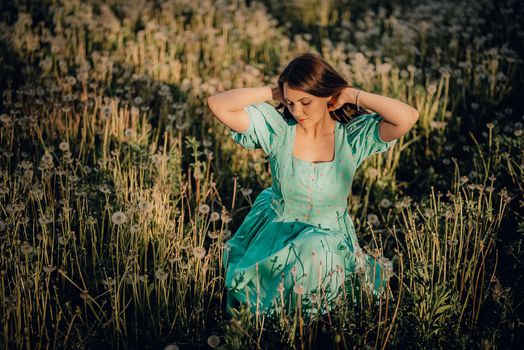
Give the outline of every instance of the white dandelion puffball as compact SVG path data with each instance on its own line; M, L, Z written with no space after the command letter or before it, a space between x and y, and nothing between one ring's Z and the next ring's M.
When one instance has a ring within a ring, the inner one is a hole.
M367 217L368 222L373 225L377 225L379 222L378 216L375 214L368 214Z
M309 297L309 298L312 303L316 303L318 300L318 295L315 293L311 293Z
M217 212L215 211L211 213L210 218L211 221L214 222L220 219L220 214Z
M68 142L64 141L59 144L59 149L63 152L69 151L69 146Z
M207 214L210 210L210 209L209 205L205 204L201 204L199 207L199 212L202 214Z
M205 258L204 257L206 253L206 249L202 247L197 247L193 248L193 254L199 259Z
M380 205L381 207L388 208L391 206L391 202L386 198L385 198L381 200Z
M280 282L277 288L278 293L279 292L283 292L285 288L284 289L284 284L281 282Z
M113 223L116 225L120 225L126 222L127 221L127 217L126 214L121 211L116 211L118 212L113 213L111 218Z
M299 295L302 295L303 293L303 289L304 289L302 284L298 285L297 284L294 288L294 292Z
M167 279L168 275L169 274L162 269L157 269L155 273L155 276L158 280L163 281Z
M208 345L214 348L216 348L220 343L220 338L216 335L212 335L208 337L207 341Z
M221 214L221 220L225 223L227 223L231 221L231 218L227 212L223 212L225 213Z
M171 344L167 345L164 349L165 350L179 350L179 347L177 345L173 344Z

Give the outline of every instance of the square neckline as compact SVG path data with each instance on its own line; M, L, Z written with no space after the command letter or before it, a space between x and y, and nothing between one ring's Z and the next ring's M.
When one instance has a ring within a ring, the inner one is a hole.
M294 156L294 149L296 134L296 127L298 123L298 122L295 123L292 128L292 135L290 145L291 143L291 156L293 160L296 160L305 163L313 165L330 164L334 164L336 160L337 156L337 131L339 122L337 120L333 120L335 121L334 128L334 139L333 144L334 142L333 153L333 159L330 161L326 161L314 162L298 158Z

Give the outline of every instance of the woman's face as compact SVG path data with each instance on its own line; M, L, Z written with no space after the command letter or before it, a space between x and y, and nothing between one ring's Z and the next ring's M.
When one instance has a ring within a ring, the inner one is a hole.
M328 113L328 108L327 104L331 97L318 97L300 90L296 90L288 87L287 82L283 83L283 98L289 111L300 124L314 124L324 118Z

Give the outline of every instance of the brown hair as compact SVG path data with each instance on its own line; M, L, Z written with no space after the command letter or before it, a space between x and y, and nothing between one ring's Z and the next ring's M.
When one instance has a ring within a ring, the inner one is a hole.
M326 61L319 55L315 53L304 53L292 59L278 77L278 84L280 91L280 95L283 96L283 90L284 82L287 82L289 87L294 89L303 91L312 95L319 97L338 96L344 88L351 87L343 77ZM357 112L356 104L346 103L337 110L329 112L332 118L342 123L349 121L351 117L362 114L365 112ZM287 121L295 119L285 104L281 103L275 108L278 109L284 107L283 116Z

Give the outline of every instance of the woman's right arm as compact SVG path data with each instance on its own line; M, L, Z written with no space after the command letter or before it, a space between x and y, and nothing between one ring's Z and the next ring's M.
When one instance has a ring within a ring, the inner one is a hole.
M249 126L249 116L244 108L252 104L263 102L273 99L274 95L274 88L270 86L263 86L261 87L237 88L225 91L208 97L207 102L208 106L218 120L231 129L241 133L246 131Z

